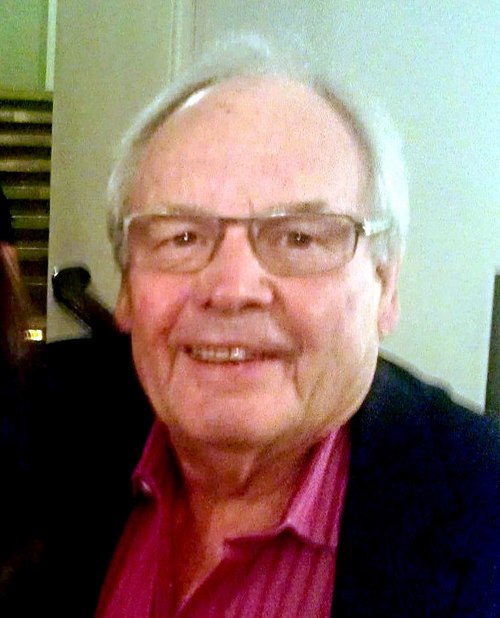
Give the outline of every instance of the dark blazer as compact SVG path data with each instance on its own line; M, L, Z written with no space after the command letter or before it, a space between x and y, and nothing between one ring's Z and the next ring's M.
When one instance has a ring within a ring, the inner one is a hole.
M500 468L498 427L491 421L455 405L442 390L428 386L390 362L380 359L372 389L351 423L352 449L346 504L342 520L332 616L336 618L380 617L457 618L496 618L500 611L500 507L498 481ZM110 339L101 343L85 340L53 344L48 351L50 402L40 436L45 446L32 456L38 471L43 470L45 499L36 513L47 523L41 536L43 550L30 574L19 582L16 594L6 595L2 616L91 617L115 545L134 502L130 489L130 475L138 460L153 417L135 377L127 339Z
M402 369L381 359L372 388L362 407L351 421L352 450L347 494L341 528L335 590L332 615L336 617L494 618L500 616L500 502L499 498L500 458L498 426L454 404L442 390L424 384Z

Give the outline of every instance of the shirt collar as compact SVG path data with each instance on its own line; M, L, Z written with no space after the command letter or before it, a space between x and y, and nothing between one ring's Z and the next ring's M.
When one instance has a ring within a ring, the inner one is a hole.
M348 426L345 425L331 433L313 448L296 491L285 514L280 528L293 530L297 535L307 541L333 550L337 547L341 513L343 506L348 474L350 445Z
M176 475L177 467L170 441L168 429L164 423L156 419L153 424L145 445L140 459L132 475L132 484L134 495L146 498L152 498L159 501L166 487L172 487L173 482Z

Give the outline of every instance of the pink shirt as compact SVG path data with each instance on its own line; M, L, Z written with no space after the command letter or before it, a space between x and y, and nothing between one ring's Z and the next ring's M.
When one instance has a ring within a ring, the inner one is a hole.
M288 618L301 616L328 617L331 610L339 529L347 482L350 446L347 426L331 434L312 450L298 487L280 524L275 528L264 533L227 540L221 561L190 596L178 607L174 607L172 588L171 536L169 526L175 486L180 480L170 448L167 428L156 420L133 476L133 483L138 496L137 505L128 520L107 575L96 614L96 618L233 618Z

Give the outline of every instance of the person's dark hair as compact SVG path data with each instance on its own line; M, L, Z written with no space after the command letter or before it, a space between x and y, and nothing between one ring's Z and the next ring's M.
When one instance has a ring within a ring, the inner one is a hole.
M10 213L7 200L1 187L0 188L0 242L6 242L12 244L14 240L12 227Z

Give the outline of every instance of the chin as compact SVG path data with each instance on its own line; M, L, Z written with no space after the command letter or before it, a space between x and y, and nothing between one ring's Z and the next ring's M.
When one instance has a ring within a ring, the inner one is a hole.
M181 434L189 441L227 449L235 449L262 448L275 442L283 436L290 433L296 425L291 418L283 418L280 423L276 418L270 418L262 415L262 409L258 410L244 409L240 407L233 409L229 406L220 408L211 406L209 410L198 409L197 414L177 414L175 419L165 419L168 425L173 423L176 433Z

